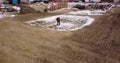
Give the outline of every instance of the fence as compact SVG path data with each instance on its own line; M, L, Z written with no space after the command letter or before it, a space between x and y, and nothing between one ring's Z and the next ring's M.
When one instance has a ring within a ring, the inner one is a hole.
M52 2L51 5L50 10L55 10L63 8L67 8L68 6L68 2Z

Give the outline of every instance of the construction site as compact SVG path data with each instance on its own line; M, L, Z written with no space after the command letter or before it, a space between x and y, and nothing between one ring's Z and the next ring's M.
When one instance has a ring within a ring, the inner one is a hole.
M0 0L0 52L0 63L120 63L120 0Z

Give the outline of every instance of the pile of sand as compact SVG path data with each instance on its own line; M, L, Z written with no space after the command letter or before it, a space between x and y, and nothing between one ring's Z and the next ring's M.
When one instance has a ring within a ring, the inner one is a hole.
M30 4L28 5L20 5L20 6L22 10L21 9L21 14L34 13L41 12L45 12L46 9L48 9L48 6L44 4L45 5L41 4Z
M38 12L28 6L24 5L22 5L20 6L22 10L21 9L21 14L34 13Z
M47 11L48 7L46 4L42 4L38 3L40 4L32 4L28 5L28 6L36 11L41 12L45 12L46 9Z

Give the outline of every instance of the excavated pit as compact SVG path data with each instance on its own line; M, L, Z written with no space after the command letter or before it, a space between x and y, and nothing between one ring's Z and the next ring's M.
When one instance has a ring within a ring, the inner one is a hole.
M55 16L47 17L46 18L34 20L26 22L26 23L31 25L32 26L38 26L39 27L40 26L46 28L53 29L51 30L65 31L73 31L83 28L83 27L91 24L94 20L94 19L87 16L81 16L67 15L59 15ZM60 25L57 25L56 18L59 17L60 17L61 22Z

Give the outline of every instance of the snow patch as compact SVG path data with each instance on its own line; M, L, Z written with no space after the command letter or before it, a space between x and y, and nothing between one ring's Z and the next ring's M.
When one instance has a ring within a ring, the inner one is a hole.
M32 26L42 26L43 27L52 29L60 31L74 31L82 28L91 24L94 20L94 19L87 16L81 16L67 15L55 15L57 16L48 17L41 19L34 20L26 22L26 23L31 25ZM60 25L56 25L57 23L56 22L56 18L59 17L60 17L61 21Z
M7 13L0 12L0 18L12 17L15 17L16 15L9 13L5 12Z
M82 15L102 15L106 13L106 11L98 10L92 10L94 11L86 10L82 10L80 11L76 11L67 13L69 14Z

